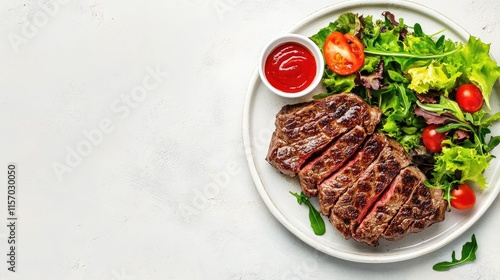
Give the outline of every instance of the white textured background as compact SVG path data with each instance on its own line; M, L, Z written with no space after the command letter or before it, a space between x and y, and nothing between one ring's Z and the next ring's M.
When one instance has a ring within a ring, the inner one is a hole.
M258 1L224 0L121 0L42 0L1 0L0 6L0 169L5 170L8 162L17 162L19 171L18 208L18 273L8 273L6 261L0 261L0 279L373 279L499 279L500 245L498 216L500 212L500 199L496 200L486 214L460 238L436 252L413 260L390 264L362 264L348 262L319 253L296 238L275 220L260 199L248 172L242 146L241 126L244 97L261 48L272 38L282 33L307 15L337 1L262 0ZM418 2L445 14L474 35L492 44L491 54L500 62L500 4L499 0L479 1L447 1L423 0ZM476 262L443 273L433 272L432 264L450 259L451 251L460 249L474 232L480 244ZM1 225L6 218L6 189L1 187L0 197L0 260L6 260L7 228ZM103 122L106 131L89 146L85 134L97 132ZM68 164L72 165L58 177L53 168L54 163ZM150 87L140 98L131 98L144 83ZM78 148L86 154L80 158L69 155ZM199 195L207 189L210 195Z

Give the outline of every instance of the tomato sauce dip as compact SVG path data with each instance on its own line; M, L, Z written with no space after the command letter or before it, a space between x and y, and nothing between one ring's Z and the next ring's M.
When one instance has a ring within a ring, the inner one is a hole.
M302 91L312 83L316 75L316 62L314 57L310 51L301 44L291 42L289 43L285 43L275 48L266 59L264 70L266 77L270 84L277 89L287 93L294 93Z

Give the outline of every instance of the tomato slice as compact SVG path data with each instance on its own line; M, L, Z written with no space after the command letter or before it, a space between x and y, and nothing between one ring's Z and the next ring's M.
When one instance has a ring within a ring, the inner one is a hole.
M476 196L474 192L470 186L466 184L460 184L455 188L451 191L451 195L455 198L452 198L450 202L451 206L455 208L460 210L464 210L472 208L474 205L476 200Z
M356 37L350 34L345 34L335 31L330 34L326 39L323 48L326 64L334 73L341 75L349 75L359 70L363 66L365 58L364 53L364 47L361 41Z

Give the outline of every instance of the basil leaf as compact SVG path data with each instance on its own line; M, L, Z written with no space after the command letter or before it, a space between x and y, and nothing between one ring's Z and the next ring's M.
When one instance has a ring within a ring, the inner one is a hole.
M476 241L475 235L473 233L471 242L468 242L463 245L462 250L462 256L460 260L455 259L455 251L453 251L452 256L452 261L450 262L442 262L438 263L433 266L433 269L437 271L445 271L450 269L456 266L461 265L467 262L471 262L475 260L476 259L476 255L475 254L478 248L478 245Z
M290 195L291 194L297 198L297 202L300 204L305 204L309 209L309 218L311 226L313 230L316 235L322 235L325 233L326 229L324 221L321 215L314 207L310 202L308 198L305 194L301 192L301 194L294 193L290 191Z

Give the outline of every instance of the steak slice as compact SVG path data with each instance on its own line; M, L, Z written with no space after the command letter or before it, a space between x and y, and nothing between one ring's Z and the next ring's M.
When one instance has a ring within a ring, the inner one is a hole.
M383 134L377 132L370 137L365 143L362 149L357 153L355 157L335 173L318 186L318 196L320 208L320 212L324 215L329 216L332 208L337 201L339 197L343 194L345 190L357 181L359 177L381 152L385 146L388 138Z
M380 199L375 204L370 212L368 213L355 232L352 237L357 241L366 243L374 246L378 245L379 238L384 232L391 220L396 214L400 208L410 197L413 191L418 185L420 183L426 179L425 175L416 167L410 166L401 171L393 181L390 186Z
M347 190L338 200L334 207L330 216L330 222L343 234L346 239L350 238L370 208L384 191L401 169L409 165L410 161L403 148L399 143L389 138L387 145L376 160L372 163L360 177L358 181Z
M319 100L298 104L284 106L277 115L275 123L276 128L273 134L266 159L270 164L281 172L290 176L295 177L302 166L311 155L322 150L335 138L358 125L363 126L368 134L372 134L380 119L381 113L378 108L370 106L359 96L349 93L343 93L333 95Z
M428 188L421 182L414 190L409 200L402 206L385 231L382 235L385 239L394 241L400 239L410 233L418 232L431 225L436 222L444 221L447 204L443 197L443 190Z
M360 126L357 126L338 138L322 152L322 154L313 160L300 170L299 175L301 187L304 194L310 197L317 196L318 192L317 187L320 183L332 173L340 168L349 158L355 154L367 135L364 128Z

